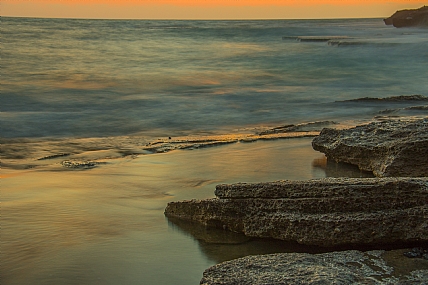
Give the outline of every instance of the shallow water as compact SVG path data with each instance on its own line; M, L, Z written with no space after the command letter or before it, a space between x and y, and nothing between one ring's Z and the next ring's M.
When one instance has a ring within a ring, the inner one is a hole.
M222 183L271 181L283 179L305 179L325 177L327 172L316 162L324 157L310 148L310 138L302 138L234 144L196 150L178 150L166 154L144 155L134 158L113 159L109 163L90 170L65 171L49 170L5 170L2 174L2 283L9 284L198 284L203 271L208 267L222 261L251 254L281 251L317 251L318 249L275 241L249 241L241 236L225 236L225 233L205 233L196 227L171 223L162 214L168 201L212 197L216 184ZM365 174L354 168L349 173L358 176Z

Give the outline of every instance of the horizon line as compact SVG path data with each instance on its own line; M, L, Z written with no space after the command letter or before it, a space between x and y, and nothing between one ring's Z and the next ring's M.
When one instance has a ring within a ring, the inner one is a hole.
M259 21L280 20L344 20L367 19L384 19L388 17L353 17L321 18L226 18L222 19L216 18L208 19L210 18L187 18L189 19L181 18L97 18L75 17L49 17L27 16L0 16L0 18L16 18L39 19L57 19L80 20L143 20L154 21L158 20L162 21L166 21L170 20L175 21L248 21L254 21L261 20Z

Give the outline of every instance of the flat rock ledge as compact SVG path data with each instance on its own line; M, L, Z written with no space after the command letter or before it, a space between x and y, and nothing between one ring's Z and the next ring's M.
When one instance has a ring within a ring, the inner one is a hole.
M311 284L324 285L339 284L343 285L350 284L397 284L405 285L428 284L428 269L422 269L410 270L404 274L398 274L385 260L383 256L384 252L379 250L366 252L353 250L349 251L334 252L319 254L295 253L285 253L253 256L249 256L218 264L205 270L200 285L236 285L297 284ZM427 268L428 262L421 260L423 267Z
M204 200L194 200L169 203L164 211L166 216L200 223L208 227L221 228L254 237L296 241L301 244L331 247L346 245L371 245L397 243L428 242L428 178L327 178L305 181L281 181L255 184L245 183L217 185L215 192L216 198Z
M417 120L392 120L381 122L376 122L365 125L343 130L338 130L330 128L324 128L319 135L313 139L312 144L313 149L324 153L328 159L338 162L343 162L357 165L361 170L373 172L375 176L382 177L394 176L397 177L421 177L428 176L428 118Z

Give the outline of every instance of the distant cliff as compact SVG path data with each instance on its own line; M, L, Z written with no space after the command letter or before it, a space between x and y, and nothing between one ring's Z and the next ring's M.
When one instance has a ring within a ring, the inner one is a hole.
M384 19L385 25L392 25L398 28L403 27L424 26L428 27L428 6L424 6L418 9L400 10L396 12L388 18Z

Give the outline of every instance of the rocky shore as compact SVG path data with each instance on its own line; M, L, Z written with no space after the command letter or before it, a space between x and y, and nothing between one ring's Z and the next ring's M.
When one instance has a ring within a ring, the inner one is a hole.
M406 260L402 257L403 252L399 250L386 252L382 250L378 250L363 252L355 250L332 252L319 254L297 253L283 253L266 255L250 256L225 262L214 266L206 270L200 283L204 285L214 285L237 284L241 285L276 284L323 284L327 285L334 284L399 284L414 285L427 284L428 277L427 260ZM400 270L396 270L397 263L404 263Z
M314 149L324 153L328 159L338 162L344 162L356 165L362 170L367 171L372 171L377 177L388 177L392 176L397 177L421 177L428 176L428 119L423 119L419 120L395 120L380 122L376 122L365 125L343 130L339 130L331 128L324 128L319 135L311 142Z
M248 237L271 238L330 248L368 246L380 248L385 245L394 245L428 244L428 119L414 120L398 120L378 122L343 130L324 128L312 143L314 149L326 153L327 159L359 165L360 169L373 172L378 178L329 178L304 181L281 181L265 183L243 183L217 185L214 199L170 202L164 211L167 217L195 222L205 226L244 234ZM381 251L364 252L354 251L334 252L316 255L297 253L251 256L217 265L205 271L201 284L428 284L428 261L420 258L421 269L417 271L414 266L405 274L397 275L397 266L386 266ZM425 249L409 253L405 256L413 257L422 252L421 256L425 255Z
M285 181L251 184L243 183L228 185L217 185L215 193L217 198L205 200L197 200L174 202L169 203L165 210L165 216L198 222L208 227L216 227L244 234L249 237L268 238L297 241L302 244L329 247L348 245L423 242L428 242L428 178L423 178L330 178L305 181Z

